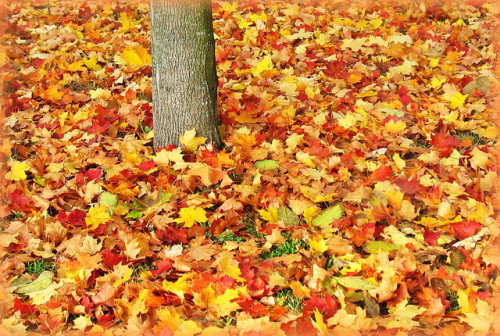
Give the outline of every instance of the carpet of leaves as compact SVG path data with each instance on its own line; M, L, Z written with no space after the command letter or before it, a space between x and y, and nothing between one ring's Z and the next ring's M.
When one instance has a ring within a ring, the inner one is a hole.
M498 161L495 99L498 45L496 39L498 12L493 3L375 5L269 2L213 2L219 82L219 110L226 148L217 151L188 129L182 138L183 146L153 151L150 33L147 2L34 2L3 4L1 68L2 90L0 200L0 313L2 333L12 334L165 335L297 335L420 334L441 335L498 333L499 231L494 212L498 209Z

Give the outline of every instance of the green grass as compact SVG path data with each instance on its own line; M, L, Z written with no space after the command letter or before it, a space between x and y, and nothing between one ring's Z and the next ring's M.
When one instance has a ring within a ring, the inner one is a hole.
M47 261L42 259L38 259L31 262L29 262L25 264L26 272L29 274L37 274L41 273L45 271L55 271L56 269L56 265L51 261Z
M447 289L447 294L446 298L449 302L450 300L450 305L446 310L447 312L451 311L455 311L459 309L460 307L456 293L452 292L451 290Z
M214 243L217 243L221 245L224 245L226 241L232 241L241 242L243 241L243 237L235 236L233 232L231 230L227 229L218 237L213 236L208 230L206 230L206 234L207 238L211 239Z
M269 252L263 251L260 255L260 259L267 259L282 256L288 254L293 254L297 253L300 247L307 249L309 248L308 244L300 240L294 238L290 238L290 232L284 232L281 234L285 237L286 241L279 245L274 244L271 248Z
M216 322L216 326L220 328L223 328L231 325L234 326L236 325L236 320L231 316L224 316L220 318L220 320Z
M277 292L275 296L276 300L276 303L286 308L290 311L299 313L301 312L303 307L303 303L301 299L298 299L290 288L286 288Z
M477 134L471 131L458 131L453 135L456 137L461 141L465 139L466 138L470 140L471 140L472 144L475 145L481 145L486 143L486 141L481 137Z
M264 239L264 235L258 232L256 227L255 220L255 213L250 213L249 211L243 219L244 229L246 232L246 236L251 236L258 239Z

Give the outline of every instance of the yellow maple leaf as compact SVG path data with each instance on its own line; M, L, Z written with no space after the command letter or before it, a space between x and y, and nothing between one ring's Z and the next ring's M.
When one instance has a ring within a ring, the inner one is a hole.
M7 177L8 178L13 181L17 181L26 180L27 176L25 172L31 168L29 165L23 162L17 162L12 165L11 170Z
M320 235L310 238L308 240L310 247L311 252L314 254L320 254L324 253L327 249L327 247L325 241L322 236L318 236Z
M451 109L455 109L459 107L463 106L464 103L468 96L467 94L465 95L464 95L457 91L454 95L449 98L449 106Z
M193 151L194 152L199 146L204 144L207 138L203 137L196 137L196 130L194 129L190 129L192 130L187 130L184 134L180 136L180 142L186 146L189 151Z
M323 322L323 317L322 315L317 308L315 308L314 313L314 317L315 317L314 321L311 321L314 327L319 331L320 335L328 335L328 328L324 321Z
M261 209L257 211L259 212L259 213L262 218L270 223L275 223L279 220L277 208L268 208L268 210Z
M154 326L153 330L158 333L165 327L168 327L172 331L177 331L182 323L183 320L180 315L173 306L164 306L164 308L156 310L156 315L158 316L159 322Z
M465 317L459 316L460 320L468 324L475 330L488 334L492 325L495 321L497 315L493 313L493 307L486 302L482 300L478 300L477 305L477 313L472 312L468 313L464 313Z
M189 292L191 285L191 284L187 282L190 280L194 277L195 273L191 272L192 273L187 273L183 275L174 282L170 282L166 280L165 279L162 283L162 288L167 291L169 291L175 294L181 298L182 299L184 299L184 294Z
M146 49L140 45L133 47L131 45L127 45L122 54L122 59L128 64L132 66L140 66L140 67L148 65L152 63L152 57L149 53L147 49Z
M59 87L56 85L50 85L46 91L46 93L49 97L50 98L55 101L60 100L61 100L65 92L59 91Z
M252 70L251 71L254 76L258 76L263 72L269 70L270 70L274 67L272 61L272 60L270 55L266 55L257 65L256 67L252 68Z
M68 71L72 71L74 72L78 71L82 71L85 70L84 63L84 61L82 60L74 62L70 64L66 67L67 72Z
M241 271L238 266L238 262L234 259L229 259L229 255L225 255L221 260L219 266L219 267L223 273L232 278L238 281L245 281L245 279L241 277L240 278L241 272Z
M395 123L392 119L384 125L385 130L390 133L398 133L406 129L406 124L404 121L400 120L399 120L396 122Z
M104 224L110 220L111 218L108 211L108 207L104 206L98 206L90 208L86 215L85 221L88 229L93 230L98 228L100 224Z
M429 66L432 68L436 67L439 64L440 58L429 58L431 57L428 58L429 62Z
M435 77L433 77L431 81L431 82L427 85L433 89L435 89L439 87L444 83L446 82L446 79L439 79Z
M196 222L200 223L208 221L208 219L206 216L206 211L201 208L197 208L189 207L187 208L182 208L179 213L180 217L176 219L175 218L175 222L180 223L184 223L184 227L190 228Z
M111 91L107 89L98 88L95 90L90 90L89 93L91 99L101 98L107 100L105 99L109 99L111 96Z
M222 6L223 11L230 13L236 11L238 7L238 3L236 2L224 2L223 1Z
M122 25L120 28L121 31L126 32L130 30L135 24L133 20L134 19L129 18L126 13L122 12L118 21L123 24Z
M97 58L93 55L89 58L85 58L83 61L86 67L92 70L97 71L101 70L103 68L98 64L97 63Z
M153 159L158 166L163 167L168 167L171 163L175 163L172 168L176 170L181 170L187 167L189 165L183 159L183 154L181 154L182 150L181 148L176 148L170 151L164 150L157 152Z
M478 168L486 169L493 161L493 157L491 154L484 152L480 150L476 147L474 147L470 154L472 156L469 160L473 169L478 170Z
M371 20L370 19L369 23L372 27L372 29L376 29L380 27L383 23L383 20L379 18Z
M312 223L312 220L318 212L319 211L319 207L315 206L311 206L304 209L304 211L303 215L305 220L310 224Z
M246 291L246 287L235 289L226 289L223 295L220 295L215 298L213 302L213 306L212 306L216 313L218 317L226 316L239 309L240 309L239 303L233 302L230 301L238 298L240 294Z
M422 313L427 309L414 305L408 305L408 301L406 298L395 307L388 310L393 314L394 318L386 323L386 327L391 328L402 328L408 330L420 325L420 323L413 320L414 317Z

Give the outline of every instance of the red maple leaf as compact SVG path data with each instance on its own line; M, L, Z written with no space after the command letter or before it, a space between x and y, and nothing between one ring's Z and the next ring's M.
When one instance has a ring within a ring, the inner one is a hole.
M30 207L29 206L31 202L29 198L28 197L23 195L23 191L20 189L15 189L13 192L9 193L8 197L11 203L10 202L9 210L19 211L23 210L27 211Z
M163 230L159 230L155 231L155 232L157 236L160 240L169 242L170 243L182 243L186 244L188 243L187 236L187 231L186 229L182 227L180 228L176 228L168 226Z
M64 211L59 211L59 212L57 216L57 220L64 224L70 224L70 225L79 227L80 226L84 226L86 213L83 211L78 209L74 209L68 216Z
M111 269L113 269L114 265L116 265L121 262L124 261L124 257L109 250L106 250L101 253L102 254L103 262L105 266Z
M23 302L18 298L14 298L14 310L19 311L20 311L21 314L25 314L34 313L38 311L35 307L35 305L31 305Z
M426 228L425 232L424 233L424 241L428 244L432 246L439 245L436 240L440 237L441 233L442 232L437 232L431 231Z
M326 318L330 318L337 312L338 308L338 304L332 296L328 294L325 295L327 296L321 297L312 294L311 298L306 301L304 305L303 312L312 314L316 308L320 313L324 314Z
M472 221L464 221L450 224L451 227L456 237L460 240L466 239L467 238L477 233L482 228L481 224L475 221L471 220Z
M447 136L445 131L443 127L437 134L433 135L431 135L431 139L430 144L434 146L438 151L443 152L449 152L449 154L451 154L451 150L460 146L461 142L460 140L452 136ZM442 154L446 155L446 153Z
M394 182L404 193L412 195L416 193L421 190L422 186L421 186L416 178L411 180L399 178Z
M381 166L371 173L367 180L368 184L373 183L379 181L383 181L385 180L391 175L392 171L390 167L385 166Z
M169 259L165 259L161 261L159 261L156 265L157 269L151 271L154 276L155 274L155 276L168 271L172 268L172 261Z

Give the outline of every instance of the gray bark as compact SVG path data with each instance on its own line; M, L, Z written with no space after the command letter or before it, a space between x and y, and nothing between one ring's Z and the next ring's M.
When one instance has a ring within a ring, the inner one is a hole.
M198 135L206 137L208 142L214 143L218 147L222 146L218 128L217 105L217 79L215 57L215 44L213 32L211 0L151 0L150 11L152 46L153 80L153 113L154 145L155 149L171 144L179 145L179 137L187 130L195 128Z

